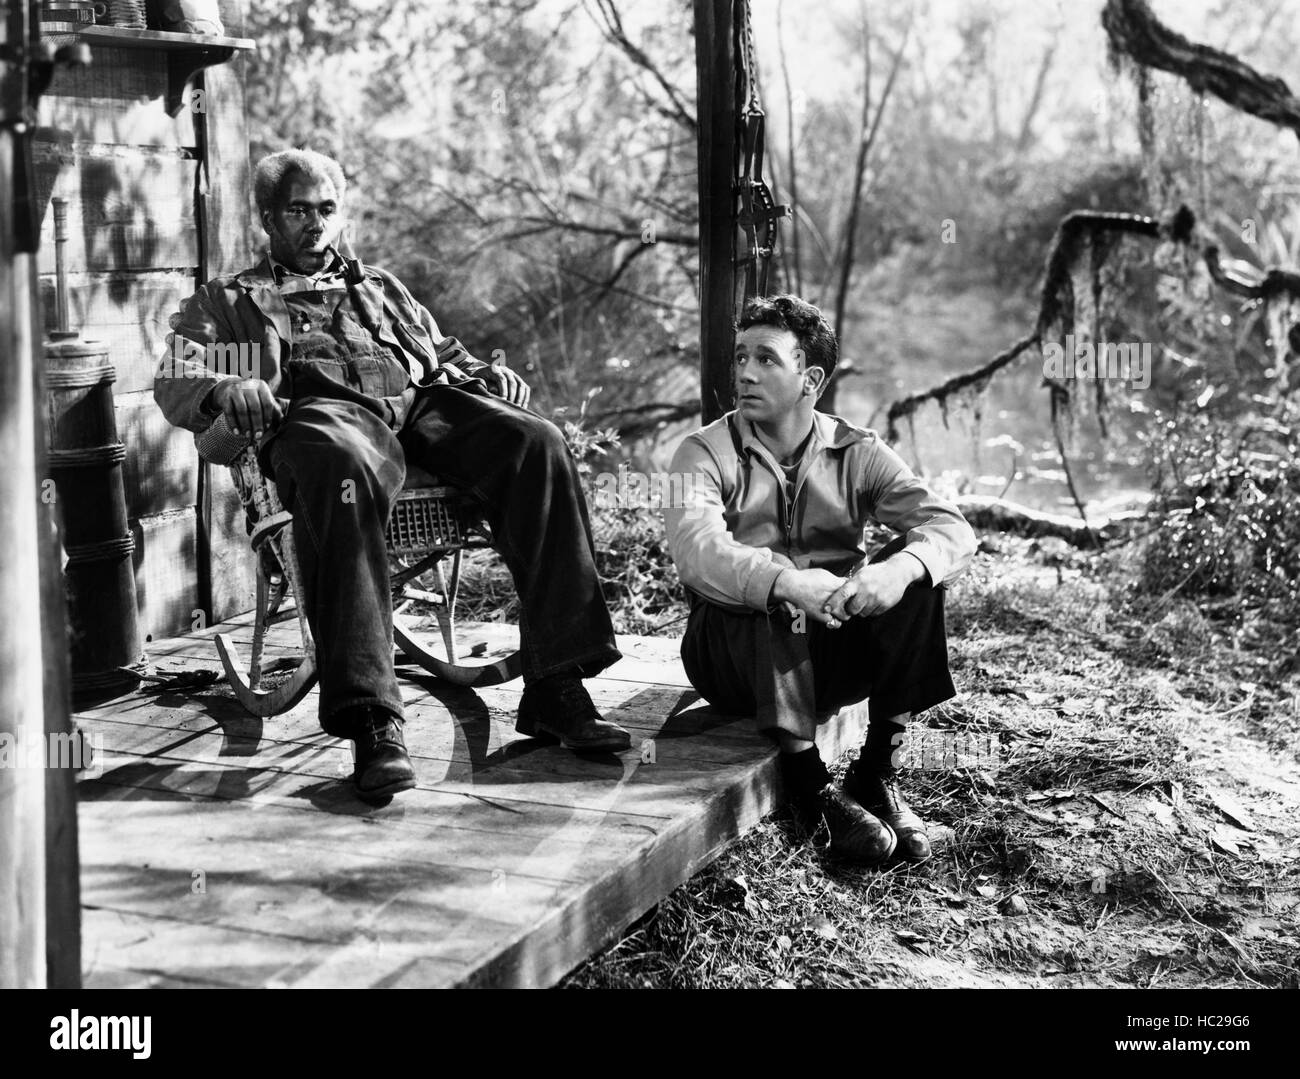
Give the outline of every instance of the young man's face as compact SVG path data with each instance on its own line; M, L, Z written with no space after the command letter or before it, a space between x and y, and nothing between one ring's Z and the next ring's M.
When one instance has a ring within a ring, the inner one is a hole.
M814 389L821 376L821 368L805 368L797 337L790 330L768 326L751 326L737 333L733 366L738 408L741 418L756 422L776 422L793 412L802 401L815 402L815 392L806 394L810 381Z
M270 253L275 259L296 272L315 273L323 269L327 261L326 247L336 241L345 223L334 186L327 178L296 172L289 177L281 204L276 210L262 213L262 221L270 239Z

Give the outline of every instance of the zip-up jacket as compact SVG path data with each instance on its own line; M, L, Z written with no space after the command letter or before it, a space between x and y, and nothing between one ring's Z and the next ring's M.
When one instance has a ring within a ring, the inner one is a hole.
M171 424L201 433L212 424L215 416L200 407L216 384L233 376L222 364L232 358L226 347L256 346L257 374L278 398L289 397L285 374L294 339L289 310L279 291L267 257L256 266L233 276L219 277L200 287L171 318L166 351L160 358L154 381L154 398ZM364 266L364 279L348 288L368 330L406 366L413 382L401 394L383 398L394 429L400 429L415 395L415 386L441 382L488 393L482 376L491 366L474 358L457 339L443 337L431 313L417 301L395 276L374 266Z
M663 507L670 551L682 582L704 600L735 610L767 610L774 585L786 566L778 554L800 569L819 567L842 575L864 559L864 528L872 519L906 536L905 551L921 561L933 586L950 584L966 569L977 546L973 531L955 505L933 493L875 433L834 416L815 411L813 430L795 475L793 499L788 499L784 472L769 450L756 438L752 426L734 411L687 437L676 451L669 470L683 496Z

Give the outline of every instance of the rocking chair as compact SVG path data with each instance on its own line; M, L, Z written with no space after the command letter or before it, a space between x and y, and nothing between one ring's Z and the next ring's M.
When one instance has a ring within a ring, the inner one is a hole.
M492 686L517 678L523 671L519 652L480 640L466 649L458 638L455 615L464 551L492 547L491 538L471 499L416 466L408 465L406 482L392 509L387 536L393 598L395 643L408 658L428 672L459 686ZM297 598L304 594L291 524L293 516L281 504L273 481L262 473L254 447L231 431L223 416L198 438L199 454L210 463L227 465L248 518L250 540L257 563L256 602L251 657L245 669L227 632L215 635L215 643L229 683L244 709L261 718L281 714L298 704L314 685L317 677L314 644L302 604L295 601L293 613L280 611L290 589ZM270 688L264 688L264 649L267 627L297 614L304 652L289 677ZM415 601L430 603L438 625L441 646L425 646L403 619Z

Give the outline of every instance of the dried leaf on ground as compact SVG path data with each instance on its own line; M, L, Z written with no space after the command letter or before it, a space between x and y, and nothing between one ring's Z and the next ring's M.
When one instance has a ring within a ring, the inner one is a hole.
M1253 820L1245 808L1231 795L1225 791L1214 788L1207 788L1207 793L1210 799L1217 809L1232 823L1247 831L1253 831L1255 827Z

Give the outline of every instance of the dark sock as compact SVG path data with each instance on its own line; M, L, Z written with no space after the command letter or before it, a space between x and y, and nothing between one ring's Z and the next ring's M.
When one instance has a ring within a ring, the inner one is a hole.
M858 757L857 767L868 772L888 772L895 769L895 760L901 762L906 751L904 742L906 725L874 718L870 723L865 741Z
M780 760L788 795L797 802L806 803L815 797L818 792L832 781L832 776L822 759L816 745L796 753L780 753Z

